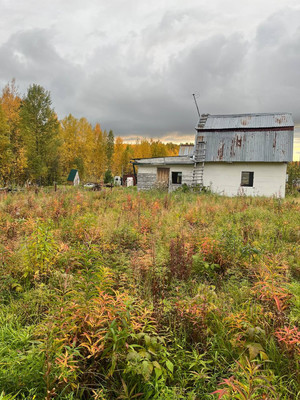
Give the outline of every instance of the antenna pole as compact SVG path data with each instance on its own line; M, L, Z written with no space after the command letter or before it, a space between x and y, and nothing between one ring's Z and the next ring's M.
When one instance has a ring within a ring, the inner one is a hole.
M196 94L192 94L192 96L193 96L196 107L198 114L198 115L200 119L200 114L198 106L195 95Z

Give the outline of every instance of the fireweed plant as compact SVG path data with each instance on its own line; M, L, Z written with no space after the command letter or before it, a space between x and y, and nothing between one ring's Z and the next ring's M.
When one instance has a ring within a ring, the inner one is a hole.
M0 195L0 399L74 399L191 399L299 399L300 375L300 263L300 198L278 199L274 198L222 197L208 193L176 192L169 194L158 190L140 194L133 188L116 188L93 192L81 189L59 187L58 191L42 189L37 193L31 191Z

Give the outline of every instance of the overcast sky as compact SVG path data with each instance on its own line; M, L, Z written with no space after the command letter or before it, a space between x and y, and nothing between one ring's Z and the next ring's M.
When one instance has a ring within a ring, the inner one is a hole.
M193 136L198 117L191 93L196 93L201 114L285 111L293 113L295 123L300 125L300 0L155 0L151 1L139 0L0 0L0 82L1 88L14 77L21 93L25 93L30 84L38 83L51 92L53 105L60 119L70 113L79 118L84 116L92 123L100 122L103 129L113 129L114 133L127 138L139 136L152 137L168 140L190 140ZM300 129L296 127L296 136L300 138Z

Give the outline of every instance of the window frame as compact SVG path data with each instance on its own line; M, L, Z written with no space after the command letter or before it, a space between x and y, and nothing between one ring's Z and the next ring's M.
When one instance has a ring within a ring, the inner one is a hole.
M173 185L181 185L182 183L182 171L172 171L171 177L171 181ZM180 178L180 182L178 182L178 178Z
M254 171L241 171L241 182L240 186L243 187L253 187L254 185ZM242 182L244 181L245 183ZM246 181L248 182L245 182Z

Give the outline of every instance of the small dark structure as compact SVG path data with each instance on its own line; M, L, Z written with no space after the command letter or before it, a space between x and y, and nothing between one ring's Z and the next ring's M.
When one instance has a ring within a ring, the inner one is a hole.
M79 174L77 169L71 169L71 170L67 179L68 184L75 186L78 186L80 182Z

